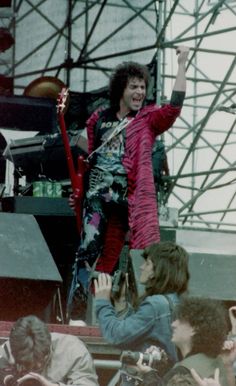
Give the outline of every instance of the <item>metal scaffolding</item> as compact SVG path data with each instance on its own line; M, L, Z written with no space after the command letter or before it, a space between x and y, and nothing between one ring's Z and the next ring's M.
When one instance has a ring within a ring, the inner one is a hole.
M191 47L187 70L188 90L181 116L176 122L173 128L164 135L171 176L167 178L170 183L170 187L163 197L163 205L179 208L179 225L186 227L197 227L222 230L236 230L235 147L236 138L235 127L236 101L235 47L236 33L236 5L234 0L74 0L56 0L52 2L48 0L15 0L12 5L12 11L7 16L2 13L1 23L14 33L16 43L7 59L0 57L1 74L14 77L15 93L22 93L27 84L36 78L44 76L52 76L60 78L74 91L96 89L105 84L113 67L123 60L135 60L147 64L155 56L158 65L156 97L158 103L165 103L169 96L175 74L174 56L176 47L183 44Z

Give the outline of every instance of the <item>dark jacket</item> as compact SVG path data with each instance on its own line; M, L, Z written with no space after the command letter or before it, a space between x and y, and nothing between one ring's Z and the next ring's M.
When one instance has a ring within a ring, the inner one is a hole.
M197 354L188 356L178 363L166 374L164 378L165 384L176 374L182 374L190 371L192 368L195 369L201 378L205 378L214 377L215 368L219 368L220 374L220 384L223 386L228 386L227 376L226 375L226 371L222 359L219 357L213 358L206 355L202 353ZM153 385L154 386L154 382Z

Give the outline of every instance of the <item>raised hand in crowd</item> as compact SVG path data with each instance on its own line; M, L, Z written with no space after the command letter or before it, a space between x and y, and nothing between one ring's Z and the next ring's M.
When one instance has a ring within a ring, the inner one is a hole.
M20 385L18 386L25 384L30 381L32 385L35 381L35 384L41 384L41 386L57 386L58 384L58 383L50 381L43 376L39 374L34 372L30 372L17 380L17 385Z
M191 373L194 379L197 383L197 385L202 386L221 386L221 385L219 381L219 370L218 367L215 371L214 376L214 378L201 378L198 374L194 369L191 369Z
M236 341L234 341L230 339L229 339L225 341L220 356L221 357L225 367L227 373L227 377L228 383L230 386L235 386L235 378L233 365L236 360Z
M231 331L230 335L235 335L236 337L236 306L233 306L229 308L229 317L231 324Z
M94 280L94 285L95 289L96 299L105 299L110 300L111 298L112 281L112 277L108 274L104 273L99 274L99 275L97 280Z
M225 366L228 367L232 367L236 359L236 341L234 341L230 339L229 339L224 342L224 343L222 351L220 355L222 359Z

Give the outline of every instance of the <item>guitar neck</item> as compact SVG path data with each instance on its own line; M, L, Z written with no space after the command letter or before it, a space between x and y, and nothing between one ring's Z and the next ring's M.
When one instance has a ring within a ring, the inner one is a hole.
M74 193L78 187L77 184L77 174L75 170L72 154L66 129L65 121L64 118L63 114L59 114L59 121L62 137L65 150L68 167L72 188Z
M80 234L82 223L82 206L83 186L83 180L84 168L81 167L81 172L76 173L73 160L71 150L67 133L63 114L59 114L59 120L61 132L65 150L68 167L73 193L75 200L75 209L77 224L78 233ZM80 156L80 163L84 163L82 155Z

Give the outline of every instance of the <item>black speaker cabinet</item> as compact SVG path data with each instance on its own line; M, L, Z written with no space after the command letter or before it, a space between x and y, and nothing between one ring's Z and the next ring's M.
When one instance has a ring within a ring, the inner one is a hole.
M29 97L18 95L10 96L0 95L0 117L1 127L17 130L34 131L38 131L42 134L49 133L54 133L58 132L57 123L56 106L56 102L53 98L33 97Z
M1 212L0 215L0 320L15 320L19 317L29 314L34 314L41 317L45 309L51 301L55 292L60 285L62 281L61 277L48 247L42 235L39 227L33 215L6 213Z

